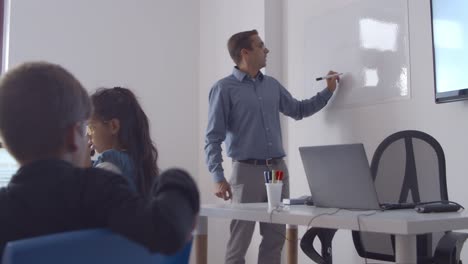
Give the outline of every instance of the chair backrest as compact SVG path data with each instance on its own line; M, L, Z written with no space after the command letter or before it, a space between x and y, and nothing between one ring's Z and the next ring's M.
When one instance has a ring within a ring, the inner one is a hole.
M167 256L159 254L153 254L142 246L108 230L104 229L90 229L92 230L75 231L49 235L9 242L4 249L3 259L2 264L46 263L53 264L57 263L78 264L110 263L117 264L137 263L144 264L173 264L188 263L191 249L191 242L187 243L182 250L172 256Z
M380 203L426 202L433 201L448 200L446 177L445 157L441 146L433 137L421 131L407 130L398 132L389 136L379 145L374 154L371 164L371 171ZM361 257L389 261L395 261L394 236L382 234L361 232L353 232L353 240L358 253ZM438 241L443 234L422 235L417 237L418 255L418 262L431 257Z

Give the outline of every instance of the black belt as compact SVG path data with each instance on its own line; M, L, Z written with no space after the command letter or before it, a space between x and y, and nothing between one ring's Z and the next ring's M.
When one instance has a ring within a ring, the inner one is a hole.
M268 166L273 165L277 165L284 159L280 158L273 158L264 160L253 159L241 160L237 160L238 162L250 164L255 165L266 165Z

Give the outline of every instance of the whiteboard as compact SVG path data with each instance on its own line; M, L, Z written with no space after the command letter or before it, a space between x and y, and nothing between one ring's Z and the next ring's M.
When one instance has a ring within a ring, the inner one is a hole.
M408 5L406 0L363 0L354 2L348 6L335 9L307 20L305 30L305 67L306 93L308 97L313 96L309 87L326 86L326 82L316 83L315 78L323 76L331 69L345 74L341 78L338 90L333 99L333 106L361 106L390 101L410 98L409 44L408 21Z

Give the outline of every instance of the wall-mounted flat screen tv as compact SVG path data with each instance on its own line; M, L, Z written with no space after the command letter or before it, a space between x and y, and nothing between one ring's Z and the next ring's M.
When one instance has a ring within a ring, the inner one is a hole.
M435 99L436 103L448 102L468 99L468 0L431 0L431 10L432 36L434 67L435 95Z

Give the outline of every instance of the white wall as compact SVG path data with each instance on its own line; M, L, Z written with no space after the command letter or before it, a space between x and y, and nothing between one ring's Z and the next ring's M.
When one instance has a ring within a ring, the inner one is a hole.
M29 60L45 60L61 64L71 71L90 92L101 86L127 86L135 92L150 120L152 135L160 154L160 165L163 169L172 166L183 167L195 175L198 171L198 132L198 82L199 34L199 2L191 0L173 0L161 1L145 0L137 1L115 0L76 0L12 0L11 7L10 38L10 67Z
M468 196L466 196L466 158L468 154L468 144L463 138L468 132L468 123L466 118L468 111L468 102L461 102L439 105L434 104L434 90L432 64L430 9L429 0L423 1L409 1L410 67L411 79L410 85L411 99L362 107L338 109L330 105L317 115L299 122L288 121L288 143L289 165L291 177L291 192L293 196L308 193L308 188L298 150L298 146L363 142L370 158L378 144L387 136L396 131L407 129L422 130L434 136L445 149L449 198L462 204L468 204ZM352 0L338 0L320 1L298 0L296 1L287 1L286 15L287 19L286 37L288 42L286 52L288 57L287 74L289 90L297 97L303 97L305 80L304 43L305 22L313 16L326 15L329 10L340 8L356 1ZM350 233L346 231L339 231L334 242L334 263L360 263L364 262L355 253ZM461 258L468 259L468 252L465 248ZM299 263L306 262L306 258L301 254ZM322 41L319 35L316 41ZM310 87L310 89L317 89L321 87Z

